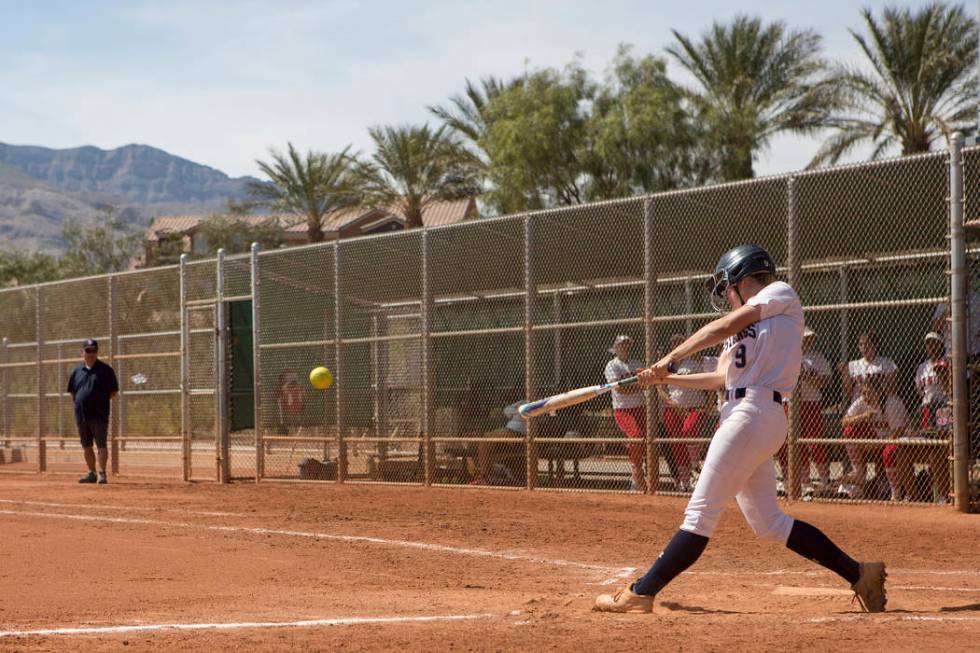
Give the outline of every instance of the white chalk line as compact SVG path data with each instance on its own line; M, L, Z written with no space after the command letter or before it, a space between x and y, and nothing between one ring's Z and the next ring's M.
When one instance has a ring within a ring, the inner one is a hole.
M214 511L196 511L172 508L151 508L113 505L99 504L71 504L2 499L0 499L0 503L5 504L28 505L47 507L82 508L88 510L98 511L101 510L126 510L142 512L176 512L184 514L191 514L209 516L231 516L242 517L255 516L250 514L241 513Z
M974 588L952 587L925 586L903 585L899 585L887 584L887 591L923 591L946 592L958 592L971 593L980 595L980 587ZM754 587L776 588L778 590L781 588L787 589L804 590L834 590L838 588L831 586L798 587L796 586L784 586L769 584L753 584ZM850 595L850 590L841 589L840 591Z
M638 571L636 567L614 567L554 559L546 559L527 555L400 540L392 540L363 536L341 535L244 527L230 527L167 522L152 520L133 520L129 523L166 525L187 528L202 528L211 530L248 532L341 541L360 541L383 545L398 546L463 555L525 561L556 566L564 566L606 572L616 572L613 576L589 585L614 585ZM68 504L0 499L0 503L55 507L104 508L119 510L150 511L164 510L211 516L250 516L240 513L202 511L198 512L181 510L110 505L93 506L84 504ZM814 577L830 573L822 570L782 570L765 571L735 571L687 570L684 575L729 576L782 576L796 575ZM889 568L889 574L958 576L969 575L980 575L980 570L922 570ZM85 517L76 515L59 515L52 513L32 513L0 510L0 514L16 514L48 516L58 516L71 519L100 520L115 520L120 518Z
M967 588L945 587L921 586L899 586L889 585L886 587L890 590L923 591L957 592L974 593L980 595L980 588Z
M941 616L919 615L886 615L858 614L856 615L843 615L813 618L806 620L806 623L818 623L852 621L861 621L866 620L876 622L911 621L934 622L975 622L980 621L980 617L964 616Z
M620 572L614 576L595 584L606 586L615 584L630 576L636 572L638 568L632 567L625 567L620 570Z
M805 571L801 570L743 571L686 570L683 575L726 576L790 576L795 575L813 577L824 575L829 575L833 572L821 570L813 570ZM980 570L925 570L894 568L888 567L887 572L890 578L895 575L911 575L968 576L976 575L980 577Z
M205 530L217 532L246 533L261 535L273 535L346 542L370 543L385 546L393 546L433 552L516 561L522 561L552 566L583 569L591 572L616 573L614 577L605 580L602 584L611 584L633 572L633 568L612 567L559 559L546 558L524 554L493 551L484 549L466 548L430 543L363 536L239 526L227 526L158 520L139 518L131 518L6 510L0 509L0 514L20 516L41 517L97 522L165 526L180 528Z
M176 623L97 627L71 627L30 630L20 630L0 631L0 638L9 637L27 637L65 635L116 634L172 630L188 631L199 630L266 629L271 628L297 628L327 626L373 624L420 623L432 622L477 620L494 618L496 615L485 613L475 614L389 617L352 617L304 620L284 622L250 622L194 623L184 624Z

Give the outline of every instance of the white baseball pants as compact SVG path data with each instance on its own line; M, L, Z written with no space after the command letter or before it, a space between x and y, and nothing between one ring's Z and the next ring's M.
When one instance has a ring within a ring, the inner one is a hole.
M782 405L774 401L772 389L747 388L745 398L729 400L721 409L720 424L709 446L702 470L686 510L681 529L710 538L720 517L730 500L734 497L748 523L757 536L786 545L794 520L781 511L777 499L776 478L773 458L787 436L787 419Z

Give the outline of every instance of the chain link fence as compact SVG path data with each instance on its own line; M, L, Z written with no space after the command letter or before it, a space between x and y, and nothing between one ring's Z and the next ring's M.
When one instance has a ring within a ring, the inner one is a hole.
M703 284L721 252L746 241L765 245L777 262L778 276L790 282L802 296L808 331L801 383L785 406L790 425L786 446L774 456L782 493L792 499L831 501L899 501L940 504L976 493L978 377L980 238L979 147L951 155L944 152L385 235L194 262L151 270L0 292L2 471L76 469L81 458L65 383L83 337L104 338L121 383L112 440L113 469L123 473L159 473L191 479L256 479L492 486L557 490L690 493L718 422L721 395L672 387L611 395L527 422L516 414L517 404L571 388L621 378L656 360L714 317ZM714 370L720 350L681 360L682 373ZM334 385L316 391L306 377L319 365L332 370ZM951 288L966 278L967 302L956 305ZM958 359L952 348L961 325L968 344ZM968 225L964 239L951 226L962 208ZM958 247L963 247L966 276L958 274ZM954 431L966 446L954 451Z
M177 267L165 267L110 277L110 318L113 322L113 355L110 360L116 371L120 389L115 409L118 426L114 429L113 470L125 474L156 474L169 477L180 477L182 473L181 404L181 345L180 280Z

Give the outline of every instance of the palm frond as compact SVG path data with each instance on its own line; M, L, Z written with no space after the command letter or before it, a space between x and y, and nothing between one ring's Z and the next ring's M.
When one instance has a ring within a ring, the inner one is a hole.
M829 67L820 55L821 37L811 30L791 31L780 21L764 24L761 18L739 14L730 24L716 22L695 41L674 30L675 42L665 50L699 82L700 90L686 93L712 133L717 135L727 179L752 175L751 163L754 153L766 147L772 137L780 132L811 133L824 127L829 115L843 104L836 86L827 82Z
M976 112L975 77L977 38L977 23L959 6L936 2L917 10L889 7L876 17L869 8L861 11L866 35L850 30L871 68L871 73L850 71L840 76L845 102L829 123L837 131L850 133L847 138L835 137L824 145L841 147L849 150L862 141L872 145L872 157L881 157L896 144L906 154L929 150L940 134L948 135L953 124L969 123ZM869 131L863 116L874 116L877 128ZM840 151L831 158L839 158Z

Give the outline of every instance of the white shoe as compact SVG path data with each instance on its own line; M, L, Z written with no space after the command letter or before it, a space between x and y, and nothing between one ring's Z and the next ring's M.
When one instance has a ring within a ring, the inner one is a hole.
M887 576L884 562L861 562L859 579L852 587L856 598L864 610L868 612L884 612L887 601L885 583Z
M813 487L809 485L805 485L801 487L802 491L802 500L808 502L812 501L816 493Z
M614 594L609 595L605 594L598 596L592 611L624 613L653 613L654 597L632 593L631 586L620 590Z
M837 493L839 497L843 498L858 499L862 498L862 492L855 484L847 483L841 483L838 488Z

